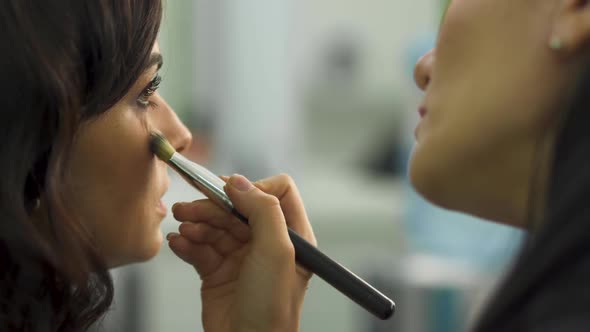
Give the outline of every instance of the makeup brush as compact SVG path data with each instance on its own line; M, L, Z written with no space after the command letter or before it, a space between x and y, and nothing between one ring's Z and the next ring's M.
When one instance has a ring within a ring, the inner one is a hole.
M288 233L295 249L297 263L318 276L355 302L380 319L389 319L395 312L395 303L361 278L330 258L289 228ZM189 160L176 151L163 135L156 133L151 133L150 142L150 149L157 157L165 162L176 171L189 183L219 206L235 216L247 225L249 221L235 209L231 201L223 189L225 182L220 178L205 168Z

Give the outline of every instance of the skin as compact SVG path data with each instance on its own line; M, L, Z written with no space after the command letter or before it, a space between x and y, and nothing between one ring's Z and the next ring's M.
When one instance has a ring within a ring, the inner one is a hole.
M535 1L457 0L452 2L440 30L437 47L421 59L416 67L415 78L418 85L425 93L423 108L426 113L418 127L415 149L410 164L410 179L416 190L436 205L515 226L525 227L530 213L529 199L532 186L538 192L545 192L550 159L561 113L571 98L580 73L587 64L585 49L588 31L579 27L588 17L588 4L584 1ZM564 41L564 49L556 52L548 47L551 36L558 36Z
M84 226L91 234L110 267L146 260L156 255L163 241L160 225L166 213L166 209L159 205L160 199L167 190L169 181L165 164L151 154L148 146L150 130L158 130L164 134L175 148L182 151L190 146L191 138L190 132L179 120L175 113L157 92L148 99L154 104L146 109L137 104L138 97L155 76L159 67L155 63L141 75L124 98L102 115L83 125L72 153L73 159L70 165L70 177L67 181L72 184L73 189L68 199ZM159 48L157 44L153 47L152 56L159 54Z

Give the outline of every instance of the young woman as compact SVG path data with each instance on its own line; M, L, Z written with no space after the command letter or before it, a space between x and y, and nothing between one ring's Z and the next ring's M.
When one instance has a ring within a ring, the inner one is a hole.
M3 117L0 126L2 156L0 190L0 331L85 331L103 315L109 307L113 296L113 286L108 268L146 260L157 254L164 240L159 225L168 210L160 201L168 186L167 167L149 151L149 135L152 130L162 132L177 150L182 151L191 143L191 135L156 90L161 80L158 71L163 61L156 41L162 14L161 0L65 0L61 1L5 0L0 3L0 28L3 33L3 51L0 55L0 98ZM238 299L228 309L217 292L209 303L218 311L206 312L207 322L221 320L230 322L232 327L247 328L258 313L252 303L266 303L267 298L256 299L259 289L265 289L268 283L256 284L268 280L280 286L283 279L297 284L294 263L286 264L293 269L279 276L260 273L260 263L275 268L283 252L267 252L269 236L275 236L282 225L282 210L266 210L253 218L253 231L238 223L235 229L237 238L249 243L238 259L226 262L219 273L238 273L240 280ZM245 202L254 206L262 206L284 192L283 177L266 180L270 194L259 195ZM313 236L301 213L300 204L294 208L286 207L285 212L291 211L294 226L312 242ZM301 297L309 274L302 274L300 285L284 290L284 294ZM222 308L236 313L231 320L217 315ZM299 197L292 191L285 193L288 200ZM275 221L275 229L262 224L267 220ZM227 286L216 282L217 290ZM203 248L202 255L206 256L209 248ZM209 271L203 267L198 267L203 274ZM210 282L227 280L209 278ZM216 262L197 260L211 265ZM231 244L220 239L220 245ZM270 322L277 315L268 315ZM288 239L283 239L285 249Z
M416 144L410 166L410 179L417 191L434 204L528 230L529 238L520 255L475 325L473 331L590 331L590 141L590 0L453 0L440 30L436 48L422 58L416 67L415 80L425 94L424 103L418 107L422 120L416 131ZM254 331L297 331L306 274L295 272L291 248L285 236L285 222L303 229L307 222L293 183L283 176L279 200L267 199L264 204L248 203L272 187L264 181L253 184L240 176L233 176L226 189L236 205L252 222L252 238L260 239L259 246L253 244L247 253L274 252L279 259L259 260L257 282L243 279L234 263L242 254L239 236L222 223L223 216L206 201L176 205L173 210L175 217L191 223L181 226L180 233L169 236L171 248L181 257L196 267L203 279L203 316L206 331L231 331L222 322L221 316L242 317L247 324L233 328ZM256 296L248 294L250 287L256 287Z

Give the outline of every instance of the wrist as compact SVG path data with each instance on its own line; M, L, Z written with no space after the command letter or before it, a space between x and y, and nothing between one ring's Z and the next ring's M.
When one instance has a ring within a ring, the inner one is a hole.
M235 332L298 332L299 330L298 325L297 327L289 328L283 328L285 327L277 328L262 329L252 328L238 328L232 331Z
M295 324L290 324L286 327L284 323L280 326L270 327L272 326L264 327L260 326L256 327L253 327L239 326L231 330L233 332L299 332L299 324L298 322Z

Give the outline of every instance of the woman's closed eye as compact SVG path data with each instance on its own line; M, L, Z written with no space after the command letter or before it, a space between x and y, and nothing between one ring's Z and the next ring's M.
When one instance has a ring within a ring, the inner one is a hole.
M158 89L161 83L162 79L160 75L156 75L144 89L140 94L137 99L137 104L142 108L147 108L155 105L150 99Z

